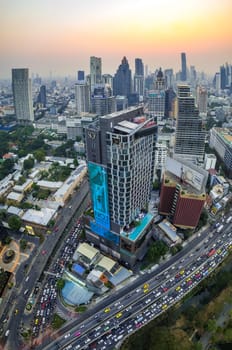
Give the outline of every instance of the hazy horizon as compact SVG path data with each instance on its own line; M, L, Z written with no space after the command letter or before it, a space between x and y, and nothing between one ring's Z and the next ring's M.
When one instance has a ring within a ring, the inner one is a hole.
M134 72L134 61L136 57L142 58L143 62L148 65L149 71L153 71L158 68L173 68L176 73L181 68L180 53L185 52L187 56L187 66L194 65L197 71L214 74L224 62L231 63L232 53L232 29L231 22L232 0L187 0L161 0L120 0L116 2L103 0L67 0L60 3L54 0L43 0L36 2L25 0L0 0L2 29L0 33L1 50L0 69L0 79L11 78L11 68L30 68L30 76L33 72L45 77L54 76L75 76L77 70L84 70L88 75L90 56L102 57L102 73L114 74L121 62L123 56L127 57L130 67Z

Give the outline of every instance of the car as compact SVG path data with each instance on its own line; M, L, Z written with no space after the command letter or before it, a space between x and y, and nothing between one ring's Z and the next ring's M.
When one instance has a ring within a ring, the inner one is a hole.
M149 291L149 289L144 289L144 293L148 293Z
M108 307L106 308L105 308L104 312L107 313L109 313L111 309Z
M16 308L14 312L15 315L17 315L19 311L17 308Z
M120 312L116 314L116 317L117 319L121 317L122 316L122 312Z
M80 333L82 332L78 331L74 333L74 336L78 337L82 334Z

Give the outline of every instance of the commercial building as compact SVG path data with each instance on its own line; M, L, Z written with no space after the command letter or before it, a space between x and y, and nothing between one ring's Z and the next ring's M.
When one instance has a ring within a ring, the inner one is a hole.
M181 228L194 228L197 226L206 198L205 187L208 175L206 171L187 162L173 159L168 157L166 164L166 169L164 173L161 188L159 211L160 214L167 216L174 225Z
M227 176L232 179L232 132L231 128L212 128L210 131L210 147L214 149L217 153L220 158L224 163L226 171Z
M98 122L90 125L86 128L86 141L89 177L94 215L94 219L88 218L87 222L86 233L87 238L109 254L129 263L133 264L144 252L147 241L147 236L151 229L153 217L146 210L152 186L154 166L154 156L157 125L151 120L147 120L143 113L143 107L132 107L127 110L100 117Z
M21 68L19 69L12 69L12 84L13 96L14 100L15 112L18 123L25 125L26 124L31 124L34 120L33 105L32 94L31 81L29 78L29 70L26 68Z
M195 162L193 163L203 162L204 158L205 140L205 132L203 129L202 121L199 115L198 111L195 107L195 99L191 96L190 89L189 85L178 85L178 100L177 123L176 132L175 147L174 151L175 155L188 161Z

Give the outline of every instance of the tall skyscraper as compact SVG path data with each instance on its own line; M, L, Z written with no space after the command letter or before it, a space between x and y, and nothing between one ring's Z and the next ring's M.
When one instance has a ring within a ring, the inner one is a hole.
M32 96L31 79L29 79L29 71L26 67L21 69L12 69L12 86L14 102L16 117L18 122L23 125L32 123L34 121L33 104Z
M90 88L88 84L86 83L80 83L75 85L75 92L76 106L77 114L79 115L84 112L88 113L91 109L90 98Z
M136 58L135 61L135 67L134 84L134 92L139 94L140 97L144 96L144 65L141 58Z
M91 56L90 59L90 73L91 89L91 93L93 90L95 85L97 84L101 84L102 80L102 65L101 58L93 56Z
M186 81L187 79L187 68L186 57L186 53L181 53L181 81Z
M135 75L142 76L144 76L144 65L141 58L136 58L135 61Z
M195 107L195 99L191 96L190 89L189 85L178 85L178 101L177 122L175 144L175 151L174 151L177 156L190 161L197 162L202 162L204 158L205 138L205 132L203 131L202 122L197 109Z
M130 95L132 91L131 80L132 79L131 74L131 70L130 70L128 61L126 57L123 57L122 61L115 75L114 74L113 85L113 93L115 96L119 95L128 96Z
M227 77L226 72L226 68L224 65L220 67L220 72L221 82L221 86L220 86L223 91L226 88L227 84Z
M169 88L173 87L174 79L173 73L173 69L167 69L164 71L165 83L166 87Z
M94 219L89 218L86 224L86 238L106 252L132 265L145 251L152 225L153 216L146 211L152 186L154 166L154 156L157 127L152 120L147 120L143 113L143 107L132 107L128 109L101 117L97 123L88 126L86 130L86 143L90 186ZM135 226L136 221L141 224Z

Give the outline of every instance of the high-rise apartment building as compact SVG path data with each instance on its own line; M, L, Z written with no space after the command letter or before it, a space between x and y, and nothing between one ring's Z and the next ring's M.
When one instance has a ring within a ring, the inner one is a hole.
M164 173L161 188L159 211L160 215L166 215L175 226L186 229L189 228L193 229L197 226L206 198L205 188L208 174L205 170L183 161L184 160L176 160L168 157L166 164L166 169Z
M95 85L97 84L101 84L102 80L102 65L101 58L93 56L91 56L90 59L90 75L91 87L91 91L93 91Z
M90 99L90 86L86 83L82 82L84 83L79 83L75 85L75 94L76 106L77 114L79 115L84 112L90 112L91 108Z
M126 57L123 57L122 61L114 76L113 81L113 93L116 97L118 95L127 96L127 97L131 94L132 90L132 79L131 72L128 61Z
M181 81L186 81L187 79L187 68L186 57L186 53L181 53Z
M144 65L141 58L136 58L135 61L135 66L134 83L134 92L138 94L139 96L143 97L144 95Z
M31 79L29 79L29 70L26 68L19 69L12 69L12 86L14 102L15 112L18 123L23 124L23 125L32 123L34 120L33 105L32 94Z
M143 107L132 107L126 110L100 117L98 122L88 126L86 130L86 143L90 185L94 218L88 218L86 225L86 238L109 254L132 265L140 257L145 253L147 244L150 237L153 217L146 209L149 200L152 187L154 164L154 156L157 125L151 120L147 120L143 113Z
M177 122L176 130L175 147L174 151L177 156L189 161L196 162L203 162L204 157L205 139L205 131L203 130L202 121L199 115L198 111L195 106L195 99L191 96L190 89L189 85L179 85L177 95L178 99Z

